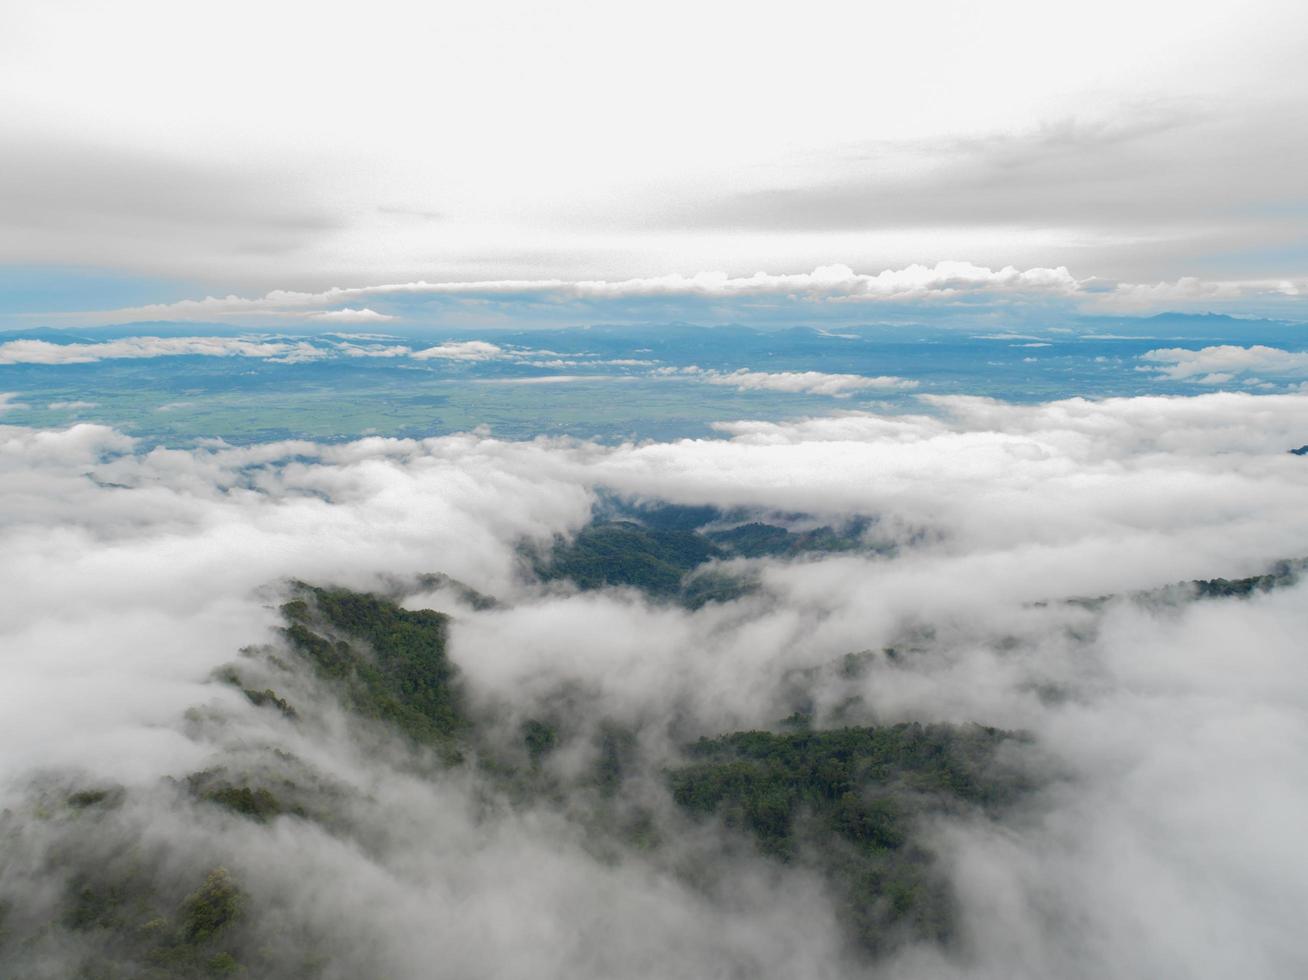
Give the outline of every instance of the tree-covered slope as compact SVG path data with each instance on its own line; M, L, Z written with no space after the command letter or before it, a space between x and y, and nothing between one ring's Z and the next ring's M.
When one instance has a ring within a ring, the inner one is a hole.
M616 585L634 587L656 597L667 598L677 594L687 573L713 558L723 556L724 552L703 536L691 531L648 528L629 521L615 521L588 525L571 540L557 542L547 559L537 565L537 573L543 580L568 579L584 590Z
M870 961L911 940L950 950L960 938L950 874L937 852L935 831L942 823L1003 821L1042 784L1027 739L1019 733L974 725L880 723L860 697L874 663L889 670L931 650L931 631L920 629L920 643L784 673L770 702L796 715L757 730L717 732L692 718L613 714L602 698L578 687L536 691L507 706L472 698L450 653L451 618L441 611L404 609L399 590L378 594L292 583L279 607L283 623L269 644L249 648L212 678L228 690L226 707L198 704L183 721L187 738L211 747L212 757L146 787L105 786L92 772L48 779L0 816L0 976L93 978L334 977L351 956L284 908L289 892L270 892L266 864L278 862L290 842L313 836L345 851L384 855L395 830L411 818L370 790L369 779L345 776L313 755L318 742L368 755L366 767L394 767L410 783L458 786L478 819L505 813L533 815L582 838L596 862L631 864L709 895L722 857L771 869L777 882L819 881L854 958ZM555 557L585 582L635 584L685 598L691 573L724 549L699 531L620 522L588 528ZM1299 581L1308 561L1281 561L1262 575L1192 581L1119 599L1149 603L1244 602ZM501 615L503 605L425 575L411 589L449 589L466 615ZM808 711L819 688L843 711ZM746 523L736 542L780 536ZM668 522L683 525L705 515L677 513ZM259 724L233 727L243 711ZM1088 617L1109 602L1087 600Z
M431 610L410 611L381 596L336 589L317 588L298 584L298 596L281 607L288 624L283 632L291 646L311 663L318 674L336 684L346 705L366 717L389 723L414 741L454 752L457 739L468 726L457 669L446 653L448 616Z
M811 866L827 880L843 922L860 948L873 953L906 935L942 942L951 940L953 923L949 886L922 835L924 818L945 813L994 811L1013 802L1025 789L1023 780L996 757L1013 735L993 728L900 724L889 726L778 733L761 731L739 732L697 742L688 748L689 762L668 771L668 782L676 803L699 817L714 816L732 830L750 836L762 853L777 860Z
M805 518L803 530L723 512L708 506L649 505L637 506L606 499L600 513L612 513L616 519L597 518L570 538L558 538L546 553L532 556L531 571L541 581L567 580L583 591L617 586L634 588L657 600L675 600L693 609L709 601L727 601L753 589L748 576L705 569L710 562L734 559L787 558L847 551L876 550L863 539L870 522L860 518L843 527L817 526Z

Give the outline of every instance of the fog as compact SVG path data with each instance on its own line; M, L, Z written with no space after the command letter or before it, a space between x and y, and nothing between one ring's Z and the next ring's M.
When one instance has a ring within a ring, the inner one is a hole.
M287 977L312 959L319 976L982 977L1292 977L1308 972L1299 919L1308 901L1308 718L1307 583L1237 598L1192 599L1176 582L1262 574L1277 560L1308 556L1308 460L1287 453L1308 434L1308 396L1211 393L1190 398L1080 399L1026 406L973 398L926 398L918 415L851 413L790 423L730 422L715 439L609 446L569 440L502 441L482 432L430 439L152 449L99 425L47 432L0 425L0 807L0 895L10 910L1 927L16 933L57 905L71 867L135 860L183 895L215 865L231 869ZM777 726L803 700L817 724L973 723L1026 733L1007 752L1032 789L1004 814L939 813L921 829L957 903L957 939L945 946L900 936L874 959L850 952L824 881L807 868L761 857L720 825L679 815L659 776L696 737ZM277 628L290 580L387 592L436 571L498 600L474 606L457 587L407 588L403 604L450 613L449 652L492 743L543 711L562 711L573 738L545 765L567 796L517 799L470 764L445 769L413 753L393 732L351 716L324 681L294 667ZM525 554L584 527L598 501L614 496L832 524L867 518L867 551L724 563L758 588L693 610L621 588L586 592L533 579ZM665 845L642 852L596 831L582 773L595 749L586 734L612 722L631 730L639 763L616 808L638 803L656 817ZM251 821L186 796L186 776L218 767L283 779L332 818ZM0 963L29 977L73 975L85 936L60 927L0 948ZM67 816L50 802L77 788L123 786L121 806ZM276 689L299 717L257 707L213 673L235 663L247 687ZM840 670L845 654L863 652L859 671Z

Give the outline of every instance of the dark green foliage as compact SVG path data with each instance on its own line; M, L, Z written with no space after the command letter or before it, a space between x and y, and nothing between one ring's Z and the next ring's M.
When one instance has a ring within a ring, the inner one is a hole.
M279 918L279 910L247 893L223 864L242 861L239 841L249 838L214 834L211 843L204 834L181 845L173 834L151 835L142 822L151 818L141 805L153 801L170 809L189 805L172 793L93 788L71 793L55 785L39 789L23 809L0 812L0 866L5 872L5 893L0 899L0 978L65 976L79 980L188 980L234 976L311 980L320 976L327 961L305 953L320 948L321 937L298 924ZM257 821L291 808L256 786L245 787L225 778L226 770L212 769L186 780L197 797L239 810ZM128 795L135 796L134 806L117 808ZM30 834L31 821L40 821L38 835Z
M1304 559L1294 561L1282 561L1273 566L1270 572L1262 575L1233 580L1222 578L1210 580L1200 580L1193 583L1198 597L1204 598L1246 597L1256 593L1267 592L1277 588L1293 585L1298 582L1300 573L1304 571L1308 564Z
M348 642L343 640L331 641L314 632L302 623L294 622L284 633L299 652L308 656L320 674L334 679L343 680L350 676L359 657Z
M554 725L534 719L530 719L522 724L522 737L533 767L538 767L543 759L558 746L558 731Z
M711 602L730 602L757 591L758 585L752 578L710 570L687 576L682 586L680 602L689 609L697 609Z
M712 775L718 767L741 764L750 772L777 778L791 788L797 799L819 789L818 797L831 798L824 775L837 763L849 774L850 785L887 784L898 781L924 791L942 792L980 805L1004 802L1013 788L988 772L996 748L1013 735L991 727L905 724L879 727L850 727L827 731L804 731L778 734L760 731L739 732L713 739L701 739L686 750L693 763L674 778L674 787L694 772ZM841 783L841 793L850 787Z
M294 708L284 699L278 696L273 690L269 689L258 691L242 687L242 691L249 701L257 707L268 705L273 706L288 718L294 720L299 716Z
M807 705L801 709L794 710L789 716L781 720L778 727L791 731L809 731L813 728L814 713L811 705Z
M225 786L204 791L199 798L213 803L260 822L264 822L284 812L281 802L269 791L262 787L254 789L247 786Z
M238 775L230 773L224 766L192 773L185 779L185 788L193 798L210 803L257 822L267 822L285 813L307 819L309 815L296 800L304 795L296 783L287 778L259 777L246 774Z
M440 747L451 762L457 755L452 742L468 727L456 668L446 655L447 616L431 610L409 611L379 596L338 589L331 590L301 586L302 597L285 604L281 610L291 625L283 631L292 646L311 661L320 675L343 685L346 704L360 714L391 724L419 743Z
M693 506L669 504L618 505L618 510L623 511L649 528L662 531L694 531L722 518L722 513L718 508L708 505Z
M292 721L298 718L298 713L286 700L280 697L272 689L257 690L245 687L236 666L228 665L215 671L214 678L239 689L251 703L257 707L270 706L275 708Z
M224 952L216 955L209 960L206 965L207 971L211 976L217 977L238 975L241 971L240 965L231 954Z
M637 742L635 731L611 721L604 721L598 727L595 738L598 753L594 769L595 782L604 796L612 796L617 793L624 779L636 766Z
M124 791L120 786L110 788L98 788L75 791L68 796L67 801L69 806L79 810L93 807L110 808L120 805L125 795Z
M867 521L858 521L842 532L828 526L797 532L775 525L758 522L752 522L726 530L708 532L705 536L735 557L782 557L810 553L825 553L863 549L862 531L867 527Z
M427 573L417 577L415 583L419 590L432 591L444 588L452 589L461 600L475 610L482 611L496 607L500 604L494 597L488 596L443 573Z
M224 867L210 872L201 888L186 899L179 911L179 933L183 942L191 944L207 943L240 917L244 902L243 896Z
M1218 578L1209 580L1194 580L1156 589L1138 591L1126 594L1132 601L1145 604L1175 604L1193 599L1244 598L1276 589L1295 585L1308 567L1308 558L1277 561L1265 574L1235 579ZM1114 595L1108 594L1095 597L1073 597L1062 601L1093 612L1098 611L1114 599ZM1039 607L1046 604L1038 601L1035 606Z
M536 572L544 580L569 578L581 589L594 589L609 586L631 586L658 597L672 597L677 593L687 572L720 554L719 549L702 535L687 531L648 528L626 520L588 525L570 542L558 542L545 562L538 564Z
M298 623L305 623L309 621L312 611L307 601L302 598L295 598L281 605L281 611L286 620Z
M345 834L349 832L348 809L350 790L291 753L272 748L271 752L229 759L231 765L220 765L192 773L173 785L193 800L222 809L256 823L268 823L284 816L312 822L330 833Z
M1247 597L1256 591L1261 592L1270 591L1277 583L1272 576L1255 576L1234 580L1222 578L1210 580L1199 580L1194 583L1197 596L1203 598Z
M150 911L142 902L139 883L132 876L95 878L87 876L72 883L68 890L68 900L64 916L64 924L77 931L98 928L110 929L121 928Z
M791 533L783 527L756 522L752 522L727 530L709 532L708 537L723 548L743 557L754 557L787 553L790 549Z
M730 601L754 591L757 585L745 578L710 571L696 575L689 574L713 559L773 557L792 557L807 553L866 550L862 535L869 522L862 518L840 531L828 526L797 532L775 525L752 521L727 530L699 531L704 524L725 517L717 508L705 507L611 505L609 509L640 518L638 522L630 520L598 520L581 530L571 541L558 540L548 555L534 561L534 573L542 580L568 579L585 590L614 586L636 587L652 597L676 600L693 609L712 601Z
M245 938L237 933L245 908L245 896L226 869L218 867L208 873L199 888L174 905L166 897L167 883L160 883L146 863L130 857L116 859L69 881L62 925L85 936L100 951L84 961L78 974L83 977L144 978L200 978L235 975L243 971L236 954Z
M913 841L917 819L925 813L1003 806L1022 790L1021 782L994 765L995 751L1011 734L988 728L903 724L878 728L846 728L830 731L742 732L697 742L688 748L689 763L666 774L674 800L687 811L700 816L716 815L727 827L749 834L760 851L777 859L814 865L829 881L840 902L841 914L861 947L875 952L902 931L943 942L949 938L950 898L942 878L933 868L931 856Z

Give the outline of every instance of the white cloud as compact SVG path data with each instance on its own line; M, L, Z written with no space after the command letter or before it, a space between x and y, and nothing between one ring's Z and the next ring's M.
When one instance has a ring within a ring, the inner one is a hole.
M127 322L153 319L182 321L221 318L291 318L322 322L369 322L395 318L366 308L322 309L343 304L390 299L398 303L426 296L528 300L546 297L558 301L616 301L645 298L719 300L770 298L829 304L949 304L961 302L1062 299L1092 312L1138 312L1308 295L1308 281L1259 280L1210 282L1191 277L1169 283L1141 284L1075 277L1066 267L996 268L953 260L860 273L843 264L821 266L808 273L774 274L763 272L734 277L719 271L612 280L516 279L431 282L426 280L355 287L336 287L318 292L274 290L260 297L227 296L49 316L75 322ZM987 339L1040 341L1044 338L1009 332L990 334Z
M1152 350L1139 357L1149 365L1141 369L1155 372L1159 377L1208 385L1227 384L1238 376L1255 373L1284 378L1301 378L1308 375L1308 353L1287 351L1282 349L1260 345L1245 347L1233 345L1218 345L1195 350L1180 348L1163 348ZM1257 384L1261 379L1249 379Z
M741 391L762 390L824 395L842 398L850 397L854 392L874 390L879 391L906 390L917 387L918 382L893 376L868 376L849 374L835 374L812 371L802 372L764 372L741 369L730 371L707 370L693 366L686 368L658 368L652 373L658 377L678 377L689 378L716 385L734 387Z
M599 362L554 358L556 359L538 360L529 360L520 362L528 366L556 370L566 368L594 364Z
M324 351L302 341L275 341L221 337L158 337L142 336L92 343L81 342L60 344L39 340L16 340L0 343L0 364L57 364L88 363L110 359L134 359L173 356L204 356L266 358L290 362L315 359L326 355Z
M632 381L639 379L630 375L573 375L558 374L541 376L479 379L475 383L491 385L524 385L561 384L583 382Z
M1019 291L1064 291L1075 287L1076 281L1065 268L1019 270L1011 266L996 270L965 262L943 261L931 266L915 264L899 269L887 269L875 274L861 274L842 264L818 267L811 273L780 275L759 272L747 277L732 277L723 272L702 272L689 278L678 274L614 282L584 281L568 284L555 284L551 287L578 297L615 297L681 295L718 297L782 295L800 295L811 298L854 299L901 299L929 294L948 294L1000 289ZM521 291L521 285L509 283L499 287L507 291Z
M439 345L414 352L411 356L418 360L427 360L434 359L477 362L499 359L510 355L502 348L489 342L473 340L474 341L447 342Z
M26 404L14 400L19 397L17 393L4 393L0 392L0 413L13 410L24 409L28 407Z
M387 321L395 319L395 317L377 312L368 308L355 309L347 307L310 314L307 318L311 320L344 323L363 323Z
M89 401L79 400L72 400L70 401L56 401L48 404L49 410L79 410L97 407L97 403Z
M1079 285L1066 268L1018 270L1011 265L997 270L960 261L942 261L933 266L915 265L863 275L844 265L819 266L810 273L788 274L757 273L744 277L732 277L721 271L707 271L688 276L680 274L610 281L602 280L523 279L434 282L423 281L330 289L318 293L277 289L255 299L231 295L99 312L112 319L159 319L182 320L251 315L302 316L323 320L353 308L318 313L314 308L375 298L425 296L529 296L545 294L561 298L601 300L646 297L721 297L788 296L819 300L851 301L902 300L958 296L989 292L1073 294Z
M336 345L334 350L338 353L348 357L370 357L391 358L412 356L413 352L410 347L403 345L380 345L374 344L367 346L347 342L343 342Z
M137 359L176 356L200 356L261 358L280 363L297 363L339 356L354 358L391 358L410 357L416 360L442 360L460 362L479 362L507 359L534 366L552 366L614 363L600 360L542 362L529 359L551 351L504 347L481 340L453 341L416 351L407 345L383 343L396 338L362 333L358 335L330 334L312 339L204 336L186 337L142 336L96 342L55 343L38 340L17 340L0 343L0 364L78 364L113 359ZM620 363L636 365L653 363L633 360Z

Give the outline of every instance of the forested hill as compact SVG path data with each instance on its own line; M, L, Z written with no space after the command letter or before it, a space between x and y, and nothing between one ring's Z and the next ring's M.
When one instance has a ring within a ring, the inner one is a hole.
M752 588L748 573L715 571L711 564L738 558L786 559L843 552L889 552L893 547L869 534L875 522L863 517L837 525L821 524L806 515L756 515L741 511L725 512L713 507L658 504L638 506L606 499L595 520L570 539L558 538L547 552L530 554L532 573L543 581L565 580L584 590L614 586L635 588L658 600L675 601L692 608L714 600L723 601L738 597Z
M287 934L249 848L249 834L278 835L303 826L352 846L378 847L377 828L388 819L382 804L291 750L298 737L326 731L341 710L356 738L379 746L397 739L409 748L390 762L432 781L473 779L492 808L553 810L583 824L612 860L641 862L675 875L689 848L710 865L719 846L696 829L711 824L756 861L814 872L827 882L852 947L874 956L906 938L951 941L949 884L918 829L931 814L997 813L1024 793L1024 782L1000 756L1013 735L992 729L915 724L729 733L688 743L671 756L650 749L638 728L611 717L585 718L554 708L520 721L506 740L502 720L471 705L448 649L448 617L432 610L407 610L384 596L297 584L283 607L282 641L249 650L215 675L215 682L237 690L284 740L217 754L212 765L178 776L147 792L100 784L92 777L43 787L29 811L5 813L0 839L9 859L34 827L65 842L49 852L56 863L28 870L46 880L41 901L5 905L0 960L13 977L53 944L80 951L75 975L84 978L257 976L304 978L328 975L311 935ZM139 824L156 810L215 830L183 861ZM578 756L591 759L580 771L554 761Z
M961 941L949 869L942 863L933 829L948 821L997 827L1036 802L1051 774L1038 761L1039 746L1021 733L971 723L876 722L857 701L871 654L849 655L824 670L791 672L774 702L798 705L794 714L742 731L695 730L693 720L625 714L563 683L508 705L474 697L450 647L451 618L441 611L405 608L400 596L292 583L280 607L282 625L270 643L245 649L212 677L229 702L197 706L184 721L184 736L210 753L203 765L177 771L157 785L117 786L88 773L50 774L33 784L28 802L0 814L0 976L82 978L335 977L345 966L368 973L366 952L339 949L317 918L298 914L300 883L275 870L305 842L398 861L412 791L379 793L383 780L460 794L474 820L490 825L515 815L541 814L578 834L601 866L637 866L720 903L741 868L759 867L779 882L819 880L851 957L867 963L913 941L951 950ZM611 570L588 583L696 566L727 550L710 532L612 522L589 529L554 556L579 577L612 548ZM1261 576L1187 583L1186 601L1234 601L1294 582L1307 563L1287 561ZM450 588L471 615L501 615L500 605L442 576L428 576L414 586ZM838 701L844 684L847 723L803 709L819 683ZM887 671L918 653L907 648L874 655ZM346 755L367 760L360 769L334 763ZM681 587L669 573L662 588Z

